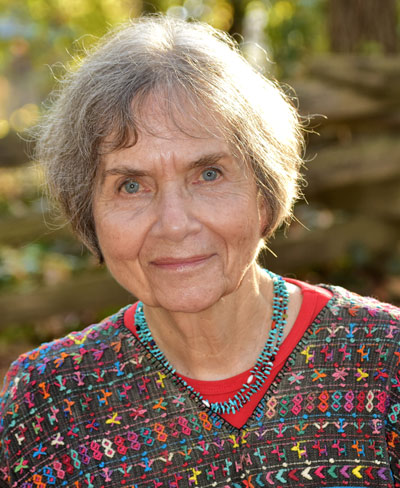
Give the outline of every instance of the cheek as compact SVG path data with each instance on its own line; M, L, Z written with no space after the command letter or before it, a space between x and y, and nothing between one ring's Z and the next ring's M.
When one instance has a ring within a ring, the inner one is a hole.
M122 260L126 259L128 255L134 255L138 244L135 238L137 236L135 233L129 232L129 229L125 222L117 215L103 215L101 219L97 219L96 226L96 231L100 247L107 264L111 260Z
M250 226L250 222L243 222L241 227L238 231L236 235L236 243L235 247L236 261L239 262L247 262L253 260L257 252L259 245L261 237L259 230L259 226L251 225Z
M225 213L221 212L220 225L220 229L224 229L224 238L227 246L231 253L235 254L237 260L246 260L255 253L258 248L264 226L266 221L254 201L244 202L238 206L231 205L229 211Z

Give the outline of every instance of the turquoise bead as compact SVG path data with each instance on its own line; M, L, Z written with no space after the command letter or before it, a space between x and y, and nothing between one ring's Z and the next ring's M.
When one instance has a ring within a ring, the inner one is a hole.
M250 373L257 380L250 385L245 382L240 391L226 402L207 402L211 411L220 414L231 413L235 414L243 405L249 401L253 394L260 390L265 381L268 377L273 366L272 358L276 355L279 350L283 337L284 328L286 324L287 311L289 296L285 282L283 278L267 270L264 270L269 274L273 281L273 305L272 322L276 324L274 329L270 329L268 338L263 350ZM148 327L144 313L143 304L139 302L135 315L135 323L138 336L141 342L144 346L164 367L170 374L175 375L176 371L169 363L162 352L156 344ZM197 399L204 404L204 399L202 395L189 385L182 379L178 376L178 381L190 391L194 394Z

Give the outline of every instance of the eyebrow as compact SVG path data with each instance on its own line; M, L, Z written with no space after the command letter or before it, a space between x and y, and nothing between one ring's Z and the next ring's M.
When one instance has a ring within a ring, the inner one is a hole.
M125 176L134 178L147 176L150 174L148 171L136 169L126 165L123 165L107 170L102 171L101 176L100 183L102 186L107 176ZM205 167L210 165L215 164L221 159L225 157L230 157L229 153L225 152L219 152L207 154L189 163L188 169L193 169Z
M230 155L228 153L224 152L219 152L217 153L212 153L205 155L194 161L189 164L189 169L201 168L207 166L217 163L219 160L225 157L229 157Z

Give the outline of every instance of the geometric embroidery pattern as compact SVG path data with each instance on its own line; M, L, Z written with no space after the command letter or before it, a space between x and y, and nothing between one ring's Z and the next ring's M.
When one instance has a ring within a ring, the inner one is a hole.
M400 487L400 309L371 299L359 297L340 288L330 287L334 296L310 326L244 427L237 429L212 412L145 350L123 323L125 309L97 324L24 354L10 368L0 402L0 487L44 488L51 487L150 487L154 488L213 487L229 488L284 487Z

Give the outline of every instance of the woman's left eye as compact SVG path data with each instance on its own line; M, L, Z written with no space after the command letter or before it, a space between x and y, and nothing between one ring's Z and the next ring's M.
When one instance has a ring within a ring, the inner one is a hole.
M213 181L217 179L219 177L220 173L215 169L210 168L208 169L207 169L202 172L202 176L203 180L208 181Z
M139 192L140 186L138 182L134 180L130 179L128 179L123 183L121 189L122 187L123 191L129 194L134 194Z

